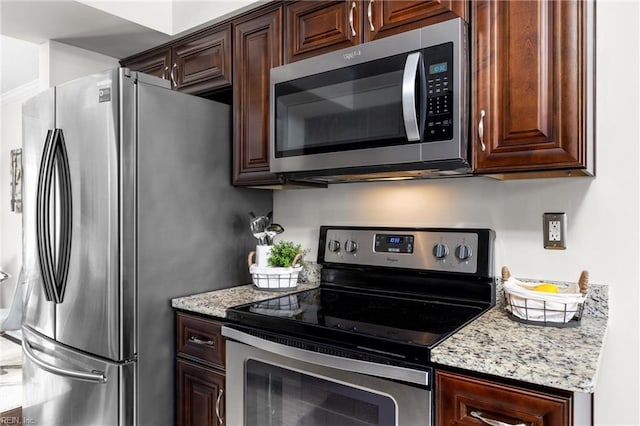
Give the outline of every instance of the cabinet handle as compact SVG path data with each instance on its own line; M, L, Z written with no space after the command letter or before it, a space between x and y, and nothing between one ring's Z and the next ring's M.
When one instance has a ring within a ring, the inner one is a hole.
M172 83L174 87L177 87L176 79L177 77L177 65L175 62L172 67L170 75ZM176 70L176 76L174 76L174 70Z
M480 118L478 126L478 131L479 141L481 146L481 150L483 153L486 149L486 147L483 140L484 134L484 123L485 111L481 109L480 114Z
M220 415L220 403L224 392L223 389L219 389L218 395L216 400L216 404L215 408L216 416L220 425L222 425L224 420Z
M349 17L349 23L351 30L352 36L354 37L356 36L356 32L354 26L354 11L356 7L356 2L354 1L351 6Z
M189 338L189 342L194 343L200 345L204 345L214 347L214 342L211 340L205 340L202 338L198 336L192 336Z
M167 78L167 74L169 69L168 66L165 66L162 77L163 80L166 80Z
M368 14L367 12L368 19L370 26L370 31L374 32L375 28L372 21L372 7L374 0L370 0L368 4Z
M472 411L469 415L478 419L484 423L493 426L526 426L524 423L512 424L499 421L496 420L483 417L480 413L476 411Z

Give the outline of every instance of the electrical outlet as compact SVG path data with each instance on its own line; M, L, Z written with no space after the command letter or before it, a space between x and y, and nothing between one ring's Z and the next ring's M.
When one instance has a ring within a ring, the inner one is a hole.
M543 231L544 249L566 249L566 213L544 213L543 218Z

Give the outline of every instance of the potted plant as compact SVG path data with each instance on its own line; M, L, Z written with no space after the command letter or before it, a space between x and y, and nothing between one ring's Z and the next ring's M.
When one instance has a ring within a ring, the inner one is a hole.
M299 273L302 269L304 255L308 252L299 245L292 242L282 240L270 246L270 251L267 267L261 267L251 263L252 253L249 256L249 268L254 285L260 289L279 290L285 290L296 287Z

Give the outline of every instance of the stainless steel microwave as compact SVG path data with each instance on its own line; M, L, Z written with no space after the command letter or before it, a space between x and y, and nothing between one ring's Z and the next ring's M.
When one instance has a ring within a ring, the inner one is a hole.
M465 175L470 173L470 156L468 151L469 117L469 64L467 23L457 18L429 26L275 68L270 73L270 172L294 179L330 182L417 178L447 175Z

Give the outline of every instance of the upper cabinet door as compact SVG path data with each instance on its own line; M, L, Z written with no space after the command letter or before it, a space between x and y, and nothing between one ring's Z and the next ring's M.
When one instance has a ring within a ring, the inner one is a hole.
M479 0L471 2L472 30L472 136L475 173L491 173L569 169L584 169L589 163L587 145L591 136L588 128L591 111L589 96L590 54L588 53L590 2L576 0L542 1L506 1Z
M468 2L464 0L429 0L425 1L377 0L364 0L362 6L364 41L369 41L415 29L439 22L458 17L468 20Z
M187 93L201 93L231 85L231 29L230 24L204 33L200 33L172 47L172 62L170 74L174 88Z
M340 1L300 1L286 4L285 64L298 60L352 46L365 42L393 35L457 17L467 20L468 9L467 0L428 0L424 1L376 0L344 0Z
M162 48L131 60L126 60L122 62L122 65L129 68L133 71L140 72L158 77L164 79L170 79L171 53L171 49L167 48Z
M233 176L233 185L262 185L279 183L278 178L269 172L270 153L269 146L269 116L270 94L269 85L270 69L282 64L282 7L252 16L234 26L234 34L233 119L234 123L233 142L234 155Z
M360 43L362 39L361 28L361 15L362 6L360 1L300 1L286 5L286 12L285 64L320 54L353 46Z

